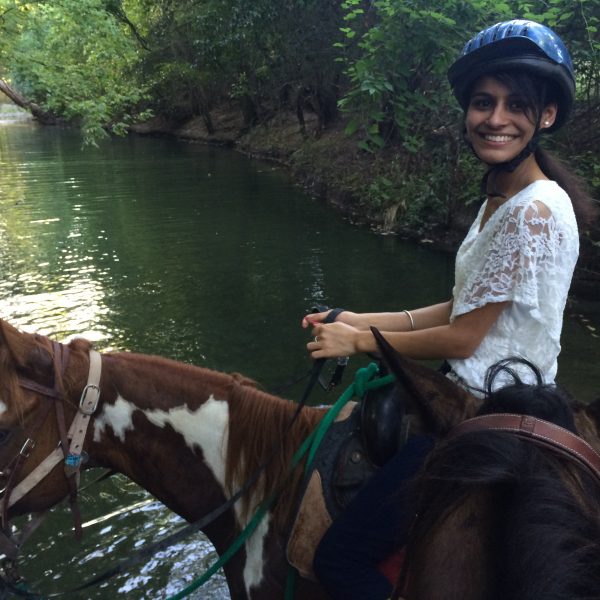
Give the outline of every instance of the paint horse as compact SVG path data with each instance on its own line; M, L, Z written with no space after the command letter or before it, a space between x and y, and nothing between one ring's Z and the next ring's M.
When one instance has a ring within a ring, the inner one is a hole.
M258 390L253 383L239 375L226 375L162 358L128 353L106 353L101 356L100 398L94 394L95 384L87 388L90 369L98 357L86 340L76 339L66 347L36 335L20 332L0 319L0 466L5 484L2 513L4 527L15 515L43 511L74 494L72 471L58 463L26 493L17 496L16 491L56 449L60 439L64 452L69 445L69 458L87 456L84 468L105 467L123 473L188 521L195 521L223 504L269 456L268 467L247 496L203 530L220 555L244 527L261 501L288 478L278 503L224 568L232 600L283 599L287 570L285 546L290 508L294 505L302 474L299 469L290 479L288 469L295 451L323 417L325 409L305 408L291 428L287 428L296 405ZM383 349L393 364L399 388L424 429L441 435L475 412L478 403L473 397L436 372L398 357ZM316 600L327 597L317 583L309 579L298 578L294 597ZM598 415L580 410L580 423L590 441L598 446ZM91 389L92 407L84 409L84 426L77 419L83 389ZM65 434L71 422L78 421L75 430L88 432ZM77 438L80 448L73 448L69 438ZM280 448L276 458L272 459L275 446ZM76 469L76 459L69 468Z

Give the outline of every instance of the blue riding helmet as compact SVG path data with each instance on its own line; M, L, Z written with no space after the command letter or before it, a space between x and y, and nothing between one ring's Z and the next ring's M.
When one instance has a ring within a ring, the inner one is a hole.
M454 94L463 109L467 110L471 85L483 75L516 69L528 71L546 78L555 84L558 108L557 116L554 125L545 131L555 130L562 126L567 119L573 105L575 92L575 80L573 64L567 48L557 34L544 25L528 20L512 20L494 25L481 31L466 44L459 57L448 70L448 77Z

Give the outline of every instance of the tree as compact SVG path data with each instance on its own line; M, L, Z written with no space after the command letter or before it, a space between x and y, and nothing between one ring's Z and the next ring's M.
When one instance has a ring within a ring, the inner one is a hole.
M136 117L137 110L145 96L145 87L134 77L140 55L140 46L125 25L117 19L102 0L55 0L51 2L22 2L18 0L0 0L0 11L5 17L1 20L3 41L0 51L3 67L3 76L21 96L40 106L43 111L80 124L87 140L94 140L104 135L105 128L119 132ZM136 82L131 86L127 80Z

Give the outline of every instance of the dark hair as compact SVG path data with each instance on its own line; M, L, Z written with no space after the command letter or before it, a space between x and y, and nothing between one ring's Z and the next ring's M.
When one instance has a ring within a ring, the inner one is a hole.
M566 191L570 198L579 228L584 231L597 217L598 211L595 201L591 196L587 184L578 176L573 173L566 164L554 156L548 151L538 146L534 151L535 158L539 166L545 175ZM510 92L518 96L525 105L527 118L537 127L543 109L550 104L555 103L559 107L559 97L560 91L554 83L545 78L526 71L513 70L491 73L489 76L494 78L508 88ZM475 83L473 83L469 91L470 98ZM539 131L544 134L544 129Z
M572 399L566 391L553 384L544 384L542 376L538 368L531 362L523 358L515 358L511 357L497 362L488 369L485 380L486 397L477 415L500 413L515 413L533 416L556 424L576 434L576 428L573 415ZM518 371L522 372L524 367L532 372L536 383L532 384L524 383ZM508 376L513 382L498 389L493 389L500 376Z
M535 157L539 166L546 176L550 179L557 182L560 187L564 189L570 198L579 228L583 230L590 226L598 217L598 208L595 200L591 197L587 183L580 177L572 172L565 163L548 151L538 146L535 152Z

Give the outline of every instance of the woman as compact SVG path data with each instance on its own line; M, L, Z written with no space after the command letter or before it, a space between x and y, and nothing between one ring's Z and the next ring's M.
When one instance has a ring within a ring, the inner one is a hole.
M313 358L340 356L377 350L369 326L377 327L400 353L418 359L446 359L452 368L451 376L468 386L481 390L487 366L506 356L523 355L539 367L547 383L553 382L556 372L562 316L578 251L578 233L574 210L581 227L593 217L593 203L570 172L538 146L540 134L555 131L565 123L574 101L574 75L571 60L563 42L548 28L535 22L516 20L489 27L469 41L458 60L450 67L449 78L454 92L465 113L465 138L477 157L488 167L483 180L487 197L457 254L453 298L447 302L414 310L395 313L341 313L334 324L322 325L326 313L305 316L303 326L313 325L314 340L306 345Z
M509 356L522 356L538 366L547 385L552 383L556 374L564 307L579 249L578 228L593 218L593 203L569 171L538 146L540 134L555 131L565 123L573 105L575 84L572 62L562 40L550 29L532 21L514 20L485 29L468 42L448 73L452 89L465 113L465 139L479 160L487 167L482 183L486 199L457 254L453 298L446 302L414 310L395 313L341 313L333 324L322 324L327 312L304 317L303 327L313 326L314 340L306 346L314 359L377 351L369 326L376 326L400 353L416 359L445 359L448 377L483 396L485 373L491 365ZM392 588L375 566L403 541L409 518L399 498L433 442L419 437L381 469L375 478L362 490L321 541L315 560L315 571L333 598L387 598ZM531 370L525 368L519 374L525 382L531 379ZM505 384L501 376L496 379L497 386ZM395 509L385 499L393 496Z

